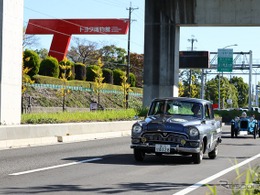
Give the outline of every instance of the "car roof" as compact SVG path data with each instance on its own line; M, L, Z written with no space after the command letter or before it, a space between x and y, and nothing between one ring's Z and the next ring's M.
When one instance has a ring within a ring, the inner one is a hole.
M211 104L211 102L207 100L195 98L181 97L165 97L161 98L154 98L153 101L162 101L160 100L164 101L171 100L179 101L192 102L197 103L204 104L208 103L206 104Z

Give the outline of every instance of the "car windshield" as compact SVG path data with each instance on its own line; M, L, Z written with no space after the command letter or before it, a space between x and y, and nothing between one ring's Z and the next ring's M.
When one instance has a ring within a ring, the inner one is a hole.
M156 115L160 114L175 115L183 115L197 117L201 117L202 105L198 103L181 101L171 100L158 101L160 100L153 102L150 108L148 115Z

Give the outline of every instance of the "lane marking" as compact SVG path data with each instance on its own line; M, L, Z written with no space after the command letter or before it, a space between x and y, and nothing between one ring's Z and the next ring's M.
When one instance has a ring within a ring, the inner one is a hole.
M42 168L36 169L20 172L9 174L11 176L15 176L27 174L36 172L48 170L53 169L64 167L71 166L83 163L95 161L102 160L102 158L92 158L94 159L90 159L79 161L74 162L70 163L64 164L53 166Z
M174 195L184 195L189 193L206 184L224 175L229 172L234 170L260 157L260 153L244 161L240 162L240 163L226 169L221 171L220 172L205 179L200 181L199 182L188 187L178 192L173 194Z

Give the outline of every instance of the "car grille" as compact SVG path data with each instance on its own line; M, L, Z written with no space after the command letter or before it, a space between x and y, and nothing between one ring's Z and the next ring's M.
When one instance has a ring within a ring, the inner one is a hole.
M170 133L160 132L156 132L152 133L146 133L141 136L144 138L145 138L146 142L156 142L173 143L180 144L182 139L188 140L187 139L187 137L183 135Z
M248 128L248 121L241 121L240 123L240 127L243 128Z

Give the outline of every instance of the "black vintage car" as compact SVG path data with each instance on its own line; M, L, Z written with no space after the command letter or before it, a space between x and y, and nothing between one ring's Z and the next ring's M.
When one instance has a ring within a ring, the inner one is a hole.
M205 153L207 153L210 159L215 159L218 152L218 146L221 141L221 135L222 129L220 120L215 120L211 101L199 99L178 97L172 97L170 98L160 98L152 100L148 114L145 120L136 122L132 127L131 140L131 147L134 153L134 157L136 161L143 161L146 153L156 154L158 156L165 154L174 154L191 155L194 163L199 164L202 160Z

